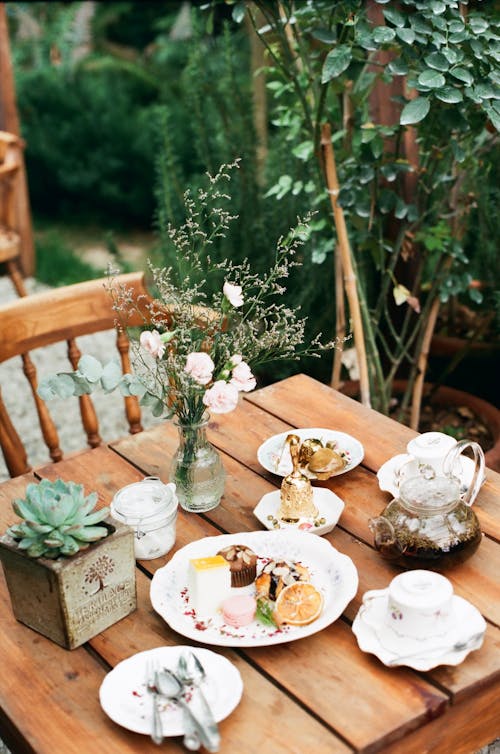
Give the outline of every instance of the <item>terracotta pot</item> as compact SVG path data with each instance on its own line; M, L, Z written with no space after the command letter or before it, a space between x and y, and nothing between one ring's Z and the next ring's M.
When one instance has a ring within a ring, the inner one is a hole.
M500 342L496 341L490 342L475 341L469 342L463 338L441 335L434 335L430 345L428 374L432 380L437 380L443 374L454 358L463 353L463 357L445 378L446 385L468 392L493 404L498 408L500 407L500 391L498 387L498 374L500 370Z
M485 453L486 466L500 473L500 410L490 403L467 392L446 386L440 386L433 395L432 404L441 408L449 406L464 406L470 409L489 429L493 437L494 444L492 448ZM356 397L359 390L359 381L347 381L340 387L340 391L351 397ZM395 380L394 385L395 394L401 394L406 386L406 382L402 380ZM425 393L429 393L432 389L432 384L426 384Z

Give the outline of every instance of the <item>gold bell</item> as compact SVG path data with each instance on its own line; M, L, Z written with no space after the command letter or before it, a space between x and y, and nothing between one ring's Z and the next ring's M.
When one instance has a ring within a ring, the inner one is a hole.
M318 514L318 510L315 505L313 499L313 492L310 480L299 471L299 463L300 440L296 435L289 435L285 441L289 446L293 469L292 473L286 476L283 480L280 492L280 505L277 516L279 519L290 522L295 522L303 517L307 518L310 517L315 518Z

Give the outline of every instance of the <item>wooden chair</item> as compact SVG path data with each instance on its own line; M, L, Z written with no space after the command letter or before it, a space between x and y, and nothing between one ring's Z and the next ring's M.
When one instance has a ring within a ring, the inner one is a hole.
M16 356L22 356L23 369L32 391L42 435L52 460L56 462L62 459L63 453L59 445L58 433L47 406L37 393L37 375L35 366L28 355L29 351L63 341L68 341L68 358L72 368L76 369L81 353L74 340L75 337L115 329L116 315L112 307L112 300L104 285L106 278L55 289L16 300L0 307L0 363ZM25 448L10 418L0 392L0 443L10 475L16 476L30 471ZM117 284L127 286L139 310L135 316L126 321L132 326L143 325L148 315L147 307L152 299L145 285L143 273L132 273L117 276ZM81 419L90 447L95 447L101 444L98 421L93 403L89 395L79 397ZM142 431L140 408L136 397L124 397L125 412L131 434ZM120 355L123 372L130 371L129 348L128 338L122 328L117 327L117 349Z
M18 157L20 147L18 138L14 135L0 130L0 264L4 264L7 272L19 296L23 296L27 294L19 264L21 249L21 237L16 226L16 212L15 201L16 181L19 175L20 165Z

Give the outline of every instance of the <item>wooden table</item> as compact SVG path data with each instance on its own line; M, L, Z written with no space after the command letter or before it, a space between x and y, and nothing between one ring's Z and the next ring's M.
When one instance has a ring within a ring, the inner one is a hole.
M244 684L243 698L233 714L220 724L223 754L281 754L372 752L416 754L473 752L500 735L500 475L490 471L475 505L485 536L476 554L448 573L457 594L473 602L489 622L484 645L457 667L442 666L423 674L407 668L388 669L375 656L361 652L350 628L365 590L385 587L398 570L384 562L373 548L367 519L381 511L390 497L379 490L375 473L383 462L404 449L414 432L301 374L247 395L234 413L213 417L209 431L210 440L221 450L228 478L221 506L203 516L179 512L176 549L204 536L262 529L252 511L262 495L279 487L280 479L264 471L257 462L256 449L270 435L296 427L325 427L347 432L362 441L366 454L361 466L327 483L347 504L337 527L326 537L334 546L351 557L359 572L359 591L338 621L307 639L274 646L245 649L212 648L232 661L240 671ZM108 754L158 751L148 738L121 728L106 717L99 704L98 689L107 671L127 656L153 647L187 643L154 612L149 599L150 578L171 557L173 551L163 558L137 563L138 610L75 651L65 650L14 620L2 575L0 586L0 734L15 753L64 754L94 750ZM109 503L116 490L147 475L162 473L178 441L174 427L168 423L38 470L35 476L80 481L88 492L96 488L103 503ZM9 504L35 475L28 475L0 484L0 531L16 519ZM167 751L183 751L181 738L170 738L163 747Z

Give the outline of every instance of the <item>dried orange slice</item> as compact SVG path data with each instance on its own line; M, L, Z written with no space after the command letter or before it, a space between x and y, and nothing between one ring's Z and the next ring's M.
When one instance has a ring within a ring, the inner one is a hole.
M296 582L282 589L276 601L275 612L275 617L278 623L284 623L292 625L306 625L312 622L318 618L322 610L323 604L323 596L314 585L308 582Z

